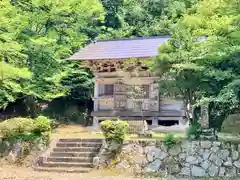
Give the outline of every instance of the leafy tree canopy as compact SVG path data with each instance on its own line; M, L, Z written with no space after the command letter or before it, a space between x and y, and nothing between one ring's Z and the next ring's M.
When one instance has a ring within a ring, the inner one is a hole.
M9 103L23 98L31 112L35 109L37 102L43 100L51 100L61 96L70 99L87 99L91 97L93 84L91 79L93 74L80 66L78 62L70 62L66 59L79 49L96 38L112 38L142 36L171 35L169 42L159 48L159 55L154 58L153 68L161 75L162 79L160 88L162 95L184 97L186 105L197 105L208 102L211 106L212 116L216 119L239 110L240 64L240 7L239 0L136 0L73 0L63 1L57 0L53 1L33 0L1 0L0 5L0 91L0 108L6 107Z
M154 68L158 71L161 76L166 77L161 81L162 85L163 94L168 95L180 95L186 100L186 104L197 105L204 103L210 103L212 112L211 114L214 119L221 121L227 114L235 112L239 110L240 90L239 85L240 71L240 15L240 6L239 1L232 0L228 1L216 0L210 1L204 0L199 2L188 11L178 22L173 31L172 39L166 44L159 48L160 55L155 58L155 63Z
M19 98L26 98L30 100L26 102L35 104L38 100L50 100L59 97L68 95L72 88L62 83L62 78L69 78L78 72L79 75L87 73L84 69L80 68L71 69L71 63L65 63L65 58L67 58L91 39L96 37L101 26L97 26L104 20L102 5L96 0L90 1L86 0L52 1L48 1L34 0L30 1L16 0L4 0L0 2L1 23L0 28L0 62L2 75L1 80L1 89L0 108L5 107L9 102L13 102ZM78 80L78 87L86 88L87 83ZM26 82L18 79L27 79ZM90 79L85 79L88 83ZM16 71L13 74L12 70Z

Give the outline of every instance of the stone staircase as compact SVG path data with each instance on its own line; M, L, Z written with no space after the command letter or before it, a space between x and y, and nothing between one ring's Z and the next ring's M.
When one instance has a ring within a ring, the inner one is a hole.
M210 129L202 129L202 133L201 137L200 135L201 139L206 140L216 140L217 138L217 137L214 132L214 129L212 128L208 128Z
M93 166L93 157L97 155L101 147L102 143L102 139L59 139L54 141L50 143L50 148L39 156L34 164L34 169L40 171L44 171L65 172L78 172L80 173L89 172Z

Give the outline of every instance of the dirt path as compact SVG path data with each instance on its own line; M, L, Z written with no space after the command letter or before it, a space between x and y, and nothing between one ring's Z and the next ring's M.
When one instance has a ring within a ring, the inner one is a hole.
M136 178L122 175L111 175L109 176L106 174L99 172L83 173L85 174L79 173L64 173L44 172L40 172L34 171L30 168L17 167L13 167L9 166L11 167L0 167L0 180L86 180L133 180L137 180L140 178Z
M34 171L30 168L19 167L11 166L7 166L1 167L0 165L0 180L223 180L223 178L199 178L183 178L168 176L169 177L147 178L142 178L132 177L121 174L114 172L108 172L102 171L87 173L82 174L80 173L64 173L44 172L40 172ZM224 180L239 180L239 178L228 178L224 177Z

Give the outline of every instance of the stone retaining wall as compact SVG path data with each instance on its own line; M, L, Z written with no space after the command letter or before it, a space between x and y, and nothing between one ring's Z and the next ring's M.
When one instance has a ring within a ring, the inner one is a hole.
M47 147L48 145L48 141L49 141L45 136L41 136L31 141L23 141L19 139L14 139L4 140L0 139L0 159L3 158L7 158L8 161L12 163L13 163L20 159L24 159L27 155L29 155L31 151L41 151Z
M125 141L120 154L114 160L110 161L109 158L107 161L106 151L106 145L104 145L98 157L99 159L100 166L104 166L107 164L113 165L117 168L128 170L131 170L136 173L154 172L165 173L187 176L240 176L240 160L239 156L240 150L240 144L234 144L221 142L201 141L183 141L178 143L171 148L167 148L162 141Z

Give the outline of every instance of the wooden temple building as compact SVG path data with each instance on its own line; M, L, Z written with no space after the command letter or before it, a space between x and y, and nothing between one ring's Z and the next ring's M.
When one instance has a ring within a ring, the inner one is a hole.
M171 98L159 97L159 77L153 73L148 71L148 68L146 62L151 60L152 57L158 55L158 47L169 40L168 36L159 36L157 37L136 38L105 40L99 40L88 45L68 59L81 61L81 64L91 69L95 77L94 80L95 85L93 101L94 101L94 111L92 112L93 120L93 126L98 129L99 125L99 122L107 119L137 120L146 120L146 121L150 130L160 126L166 128L173 126L178 129L183 129L187 124L184 110L183 101Z

